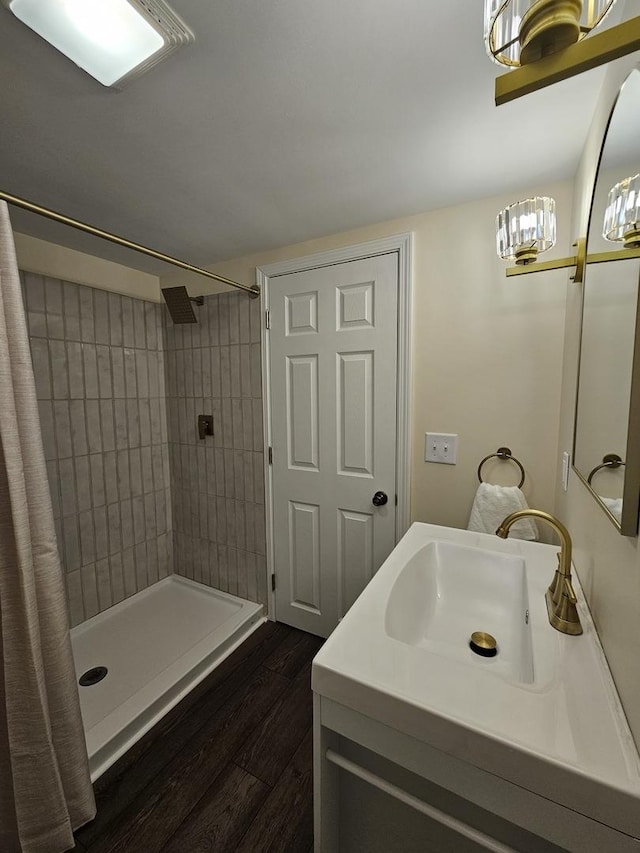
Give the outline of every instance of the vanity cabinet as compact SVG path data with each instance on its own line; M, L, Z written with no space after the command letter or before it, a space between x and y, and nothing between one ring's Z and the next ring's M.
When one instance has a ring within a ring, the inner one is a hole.
M322 696L314 694L315 853L482 853L487 850L496 853L559 853L564 850L579 853L640 853L640 840L514 784Z

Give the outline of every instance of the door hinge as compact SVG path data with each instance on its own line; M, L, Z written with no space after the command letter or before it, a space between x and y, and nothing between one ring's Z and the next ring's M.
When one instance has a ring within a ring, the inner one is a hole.
M268 449L268 464L271 465L273 464L273 450L271 446L269 446Z
M276 587L276 578L275 573L272 573L271 578L271 587L272 591L275 591Z
M270 313L269 309L266 309L265 314L265 327L267 330L270 329Z

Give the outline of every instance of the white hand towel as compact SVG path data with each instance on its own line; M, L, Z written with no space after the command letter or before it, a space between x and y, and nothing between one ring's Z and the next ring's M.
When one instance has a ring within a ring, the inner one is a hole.
M494 534L499 526L506 516L515 511L528 508L525 497L518 486L503 486L481 483L478 488L473 504L467 529L473 531ZM510 530L509 535L517 538L529 540L538 540L538 533L536 525L532 518L526 518L515 523Z
M621 524L621 518L623 502L623 498L611 498L599 496L600 499L620 524Z

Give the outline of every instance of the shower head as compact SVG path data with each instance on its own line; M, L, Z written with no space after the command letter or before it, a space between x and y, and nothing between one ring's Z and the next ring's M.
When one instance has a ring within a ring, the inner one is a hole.
M192 301L199 305L203 305L204 299L202 296L196 297L189 297L186 287L182 286L175 286L177 287L162 288L162 294L174 324L194 323L198 322L196 315L191 304Z

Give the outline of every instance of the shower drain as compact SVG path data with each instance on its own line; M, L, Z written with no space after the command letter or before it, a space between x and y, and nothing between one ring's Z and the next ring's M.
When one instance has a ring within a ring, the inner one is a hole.
M96 666L86 671L79 679L79 684L82 686L92 686L98 683L104 679L108 672L107 667L101 666Z

